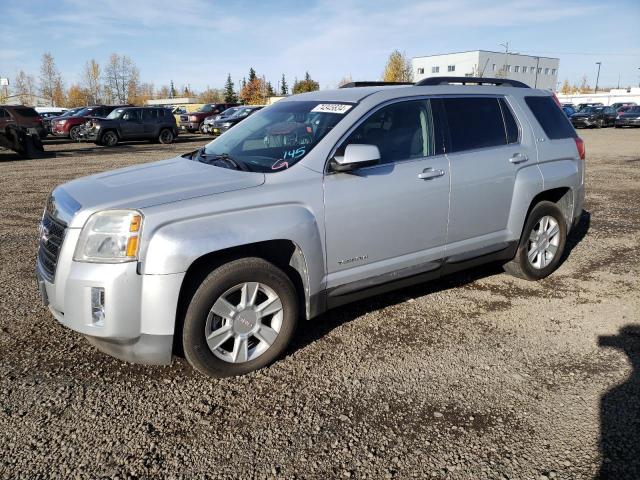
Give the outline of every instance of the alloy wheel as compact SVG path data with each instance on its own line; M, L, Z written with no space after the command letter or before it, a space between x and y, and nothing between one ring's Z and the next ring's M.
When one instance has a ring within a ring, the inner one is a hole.
M205 336L207 344L214 355L225 362L234 363L241 363L254 360L267 351L275 341L281 329L283 320L283 308L281 300L274 290L267 285L257 282L247 282L236 285L225 292L215 301L207 317L205 328Z
M532 267L538 269L542 269L549 265L553 260L557 252L560 241L560 229L557 220L549 215L541 217L532 230L529 237L527 252L527 258Z

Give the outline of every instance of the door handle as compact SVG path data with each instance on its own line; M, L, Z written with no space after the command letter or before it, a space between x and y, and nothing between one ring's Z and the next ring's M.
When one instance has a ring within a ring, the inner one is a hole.
M434 169L430 167L425 169L424 169L422 173L418 174L418 179L428 180L443 176L445 172L441 169Z
M516 164L522 163L528 161L528 156L520 153L515 153L510 159L509 157L509 162Z

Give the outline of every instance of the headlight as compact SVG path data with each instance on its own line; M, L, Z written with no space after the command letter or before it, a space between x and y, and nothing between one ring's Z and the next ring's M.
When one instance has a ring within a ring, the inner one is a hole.
M62 120L58 121L58 124L62 125L66 124L67 120Z
M74 261L100 263L120 263L138 260L139 236L141 232L143 217L140 212L133 210L108 210L93 214L87 221L82 230L74 255Z
M228 127L232 126L232 123L230 122L225 122L220 125L223 127Z
M198 121L198 117L196 116L189 116L188 119L189 117L189 121L195 122L193 121Z

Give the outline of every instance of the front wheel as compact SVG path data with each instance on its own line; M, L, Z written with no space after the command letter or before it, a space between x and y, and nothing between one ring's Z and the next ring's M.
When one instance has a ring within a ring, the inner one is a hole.
M259 258L244 258L224 264L209 274L196 291L186 312L183 331L183 346L186 359L198 371L211 377L224 377L242 375L266 366L275 360L284 352L294 333L299 313L299 307L295 288L287 275L273 264Z
M79 126L75 126L71 128L69 132L70 139L74 141L78 141L80 137L80 133L81 127Z
M535 206L530 213L524 228L515 258L503 266L506 272L517 277L529 280L539 280L548 276L558 268L566 244L567 226L564 216L556 204L546 201L542 201Z

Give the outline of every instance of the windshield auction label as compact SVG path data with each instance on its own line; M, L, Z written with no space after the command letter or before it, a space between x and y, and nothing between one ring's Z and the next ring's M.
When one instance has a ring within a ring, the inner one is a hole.
M311 112L330 113L341 114L345 114L348 110L352 108L353 105L345 104L319 104L311 110Z

